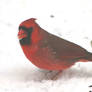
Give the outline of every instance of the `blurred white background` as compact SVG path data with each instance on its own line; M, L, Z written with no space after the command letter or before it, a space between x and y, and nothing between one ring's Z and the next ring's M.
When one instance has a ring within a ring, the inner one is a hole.
M87 87L92 84L92 63L78 63L74 66L64 71L63 72L58 80L54 81L48 80L54 73L49 73L49 71L47 71L39 69L29 62L26 57L25 57L19 44L17 36L19 24L23 21L30 18L37 18L36 22L43 28L49 32L63 38L73 42L83 47L89 51L90 52L92 52L92 49L90 41L92 40L92 0L0 0L0 92L31 92L29 91L36 92L64 92L88 92L90 89Z

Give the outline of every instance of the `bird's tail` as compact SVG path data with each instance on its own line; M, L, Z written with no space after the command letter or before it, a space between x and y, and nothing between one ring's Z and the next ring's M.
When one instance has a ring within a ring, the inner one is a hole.
M91 52L87 52L86 56L84 58L85 60L83 61L88 61L88 62L92 61L92 53ZM90 42L91 44L91 48L92 46L92 41Z
M87 56L85 57L88 61L92 61L92 53L88 52L87 51ZM92 48L92 41L90 43Z
M88 62L92 61L92 53L88 52L87 51L87 55L83 58L85 58L85 60L90 61Z
M86 50L86 56L85 57L81 57L79 60L79 62L91 62L92 60L92 53L91 52L87 52ZM92 41L90 42L91 44L91 48L92 46Z
M86 56L82 57L81 57L77 60L80 62L92 62L92 53L88 52L87 51Z

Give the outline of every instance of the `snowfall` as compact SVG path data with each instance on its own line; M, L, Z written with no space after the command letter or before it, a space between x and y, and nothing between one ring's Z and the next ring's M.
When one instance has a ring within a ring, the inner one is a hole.
M63 71L59 77L55 80L51 80L51 78L55 75L56 75L57 71L50 72L50 71L40 69L33 65L25 56L20 46L19 41L17 37L19 24L23 21L30 18L37 18L36 22L44 29L53 34L60 37L77 44L82 47L86 49L87 51L92 52L92 43L91 45L92 37L92 0L0 0L0 92L92 92L92 87L88 87L92 84L92 64L91 62L83 63L81 62L77 63L70 68Z

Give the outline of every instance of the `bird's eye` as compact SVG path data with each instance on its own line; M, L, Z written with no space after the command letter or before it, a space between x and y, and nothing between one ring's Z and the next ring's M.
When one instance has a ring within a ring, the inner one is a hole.
M33 27L27 28L23 26L21 26L20 25L19 30L23 30L27 32L33 31Z
M27 30L28 34L30 34L31 35L33 31L33 27L31 27Z
M20 31L21 29L26 31L27 30L29 29L23 26L20 26L19 29Z
M32 31L33 31L33 27L30 27L29 30Z

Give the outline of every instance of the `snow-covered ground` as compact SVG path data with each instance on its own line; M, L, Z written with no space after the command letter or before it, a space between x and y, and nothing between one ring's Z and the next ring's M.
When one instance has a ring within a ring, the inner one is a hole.
M58 79L54 81L50 80L52 76L56 74L56 72L51 72L44 70L42 70L36 67L28 61L26 57L24 55L17 39L18 27L21 22L27 19L32 17L37 18L37 23L43 28L49 32L56 35L78 44L86 49L90 52L92 52L92 49L90 41L92 40L92 0L0 0L0 92L87 92L92 91L92 88L87 87L92 84L92 63L78 63L69 69L63 71L61 75Z

